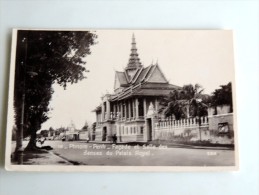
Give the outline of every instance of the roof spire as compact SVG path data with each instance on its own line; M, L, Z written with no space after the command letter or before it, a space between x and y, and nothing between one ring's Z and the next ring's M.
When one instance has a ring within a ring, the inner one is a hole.
M132 41L131 52L128 64L126 68L127 70L132 69L136 69L140 67L142 67L140 60L138 56L136 45L136 42L134 32L132 36Z
M132 39L132 47L134 44L135 48L133 49L136 49L136 45L135 36L133 32Z
M158 65L158 57L156 63L155 65Z

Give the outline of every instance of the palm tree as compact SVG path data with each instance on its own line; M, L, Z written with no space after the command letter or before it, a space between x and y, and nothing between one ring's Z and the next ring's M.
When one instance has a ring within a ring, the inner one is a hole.
M183 118L195 117L197 116L199 117L207 115L207 105L203 103L202 99L203 100L204 96L202 93L204 89L198 84L193 85L191 84L187 84L189 85L185 85L180 89L176 89L171 92L170 92L169 96L165 97L161 102L161 109L160 111L164 113L166 117L173 115L175 116L176 120Z
M205 95L202 94L204 90L201 86L202 85L196 84L193 87L191 84L183 86L182 91L183 94L182 99L185 99L186 103L186 108L187 118L191 117L195 117L197 116L199 117L207 115L207 110L208 106L202 102L204 101Z
M230 111L233 112L233 108L232 95L232 85L230 81L229 83L225 85L221 85L220 88L215 90L212 95L212 105L216 107L218 106L225 105L229 105L230 107Z

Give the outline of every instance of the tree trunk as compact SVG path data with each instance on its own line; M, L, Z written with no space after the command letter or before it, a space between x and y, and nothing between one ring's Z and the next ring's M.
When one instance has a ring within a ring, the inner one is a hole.
M16 134L16 147L15 151L18 152L16 151L21 151L22 150L23 142L23 136L21 132L21 124L19 124L17 125Z
M189 102L186 106L186 117L189 118L190 118L190 106Z
M36 146L36 131L35 130L31 132L31 135L30 140L28 144L25 149L25 151L32 151L37 150L40 148Z

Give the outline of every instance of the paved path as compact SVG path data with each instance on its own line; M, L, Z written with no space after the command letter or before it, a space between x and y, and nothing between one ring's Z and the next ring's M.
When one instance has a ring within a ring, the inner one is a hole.
M58 164L63 165L72 165L72 163L58 156L52 152L48 152L46 153L30 154L25 154L24 157L23 164L26 165L54 165Z
M16 160L12 163L16 164L31 165L55 165L59 164L66 165L71 165L72 163L61 157L53 153L53 151L44 151L46 152L38 153L23 153L22 156L18 157L19 160ZM12 153L14 152L15 144L15 142L13 142L12 145ZM25 147L28 143L27 141L26 141L23 143Z

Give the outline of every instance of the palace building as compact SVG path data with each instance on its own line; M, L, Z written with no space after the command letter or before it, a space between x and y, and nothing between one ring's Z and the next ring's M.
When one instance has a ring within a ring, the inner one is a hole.
M159 105L159 99L163 96L168 95L172 90L180 88L180 87L170 84L159 67L158 63L150 65L146 67L141 64L137 49L134 35L133 34L131 51L128 63L123 72L115 71L114 94L107 94L102 97L102 102L94 111L96 114L96 125L95 140L102 141L107 141L111 140L112 136L116 134L118 142L133 141L151 141L154 135L154 122L153 117L158 113Z

